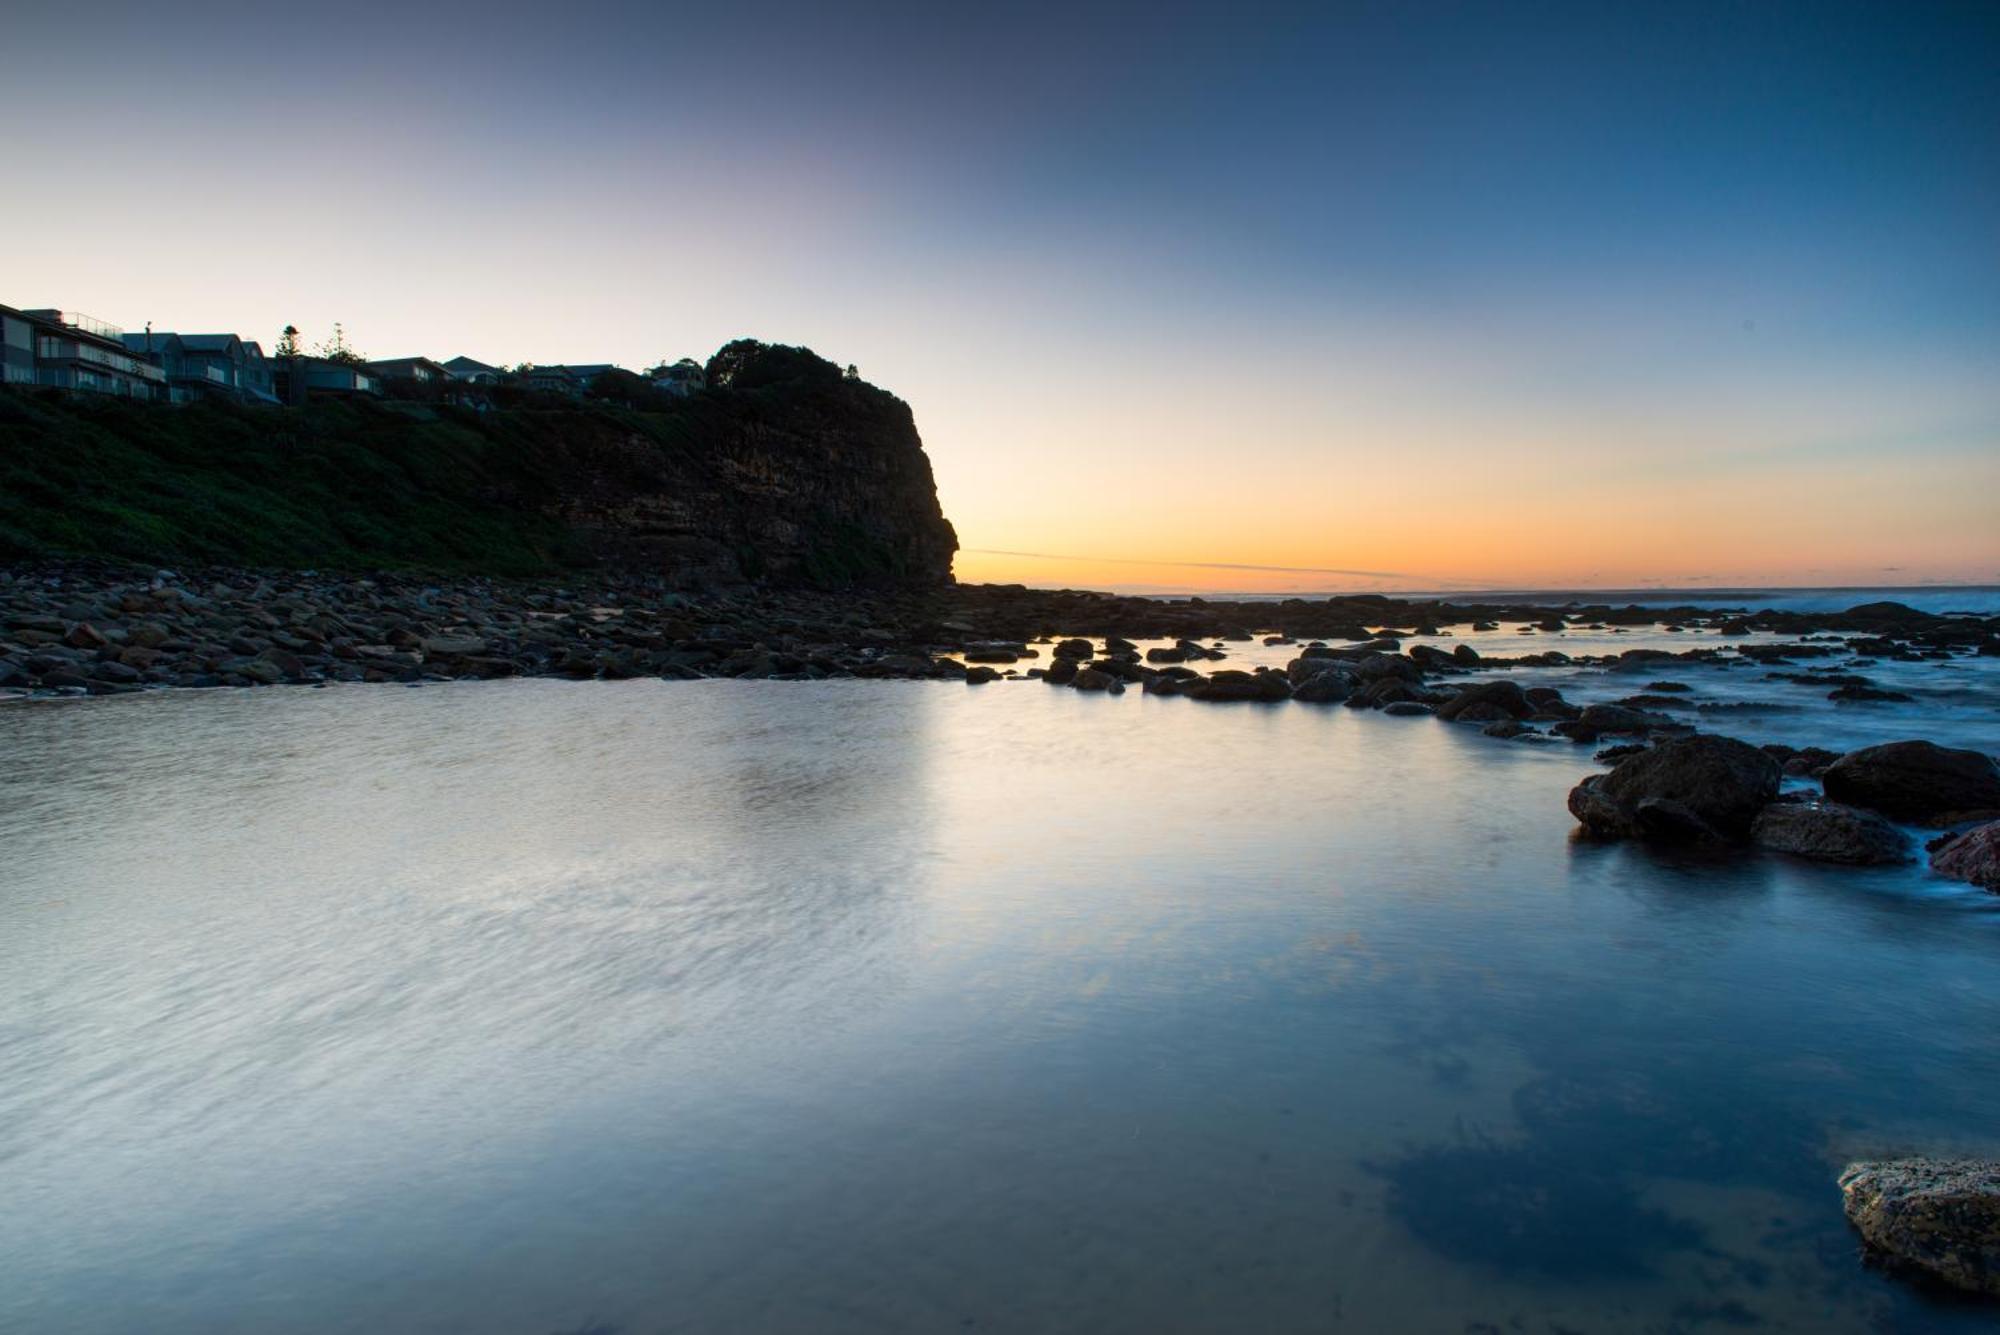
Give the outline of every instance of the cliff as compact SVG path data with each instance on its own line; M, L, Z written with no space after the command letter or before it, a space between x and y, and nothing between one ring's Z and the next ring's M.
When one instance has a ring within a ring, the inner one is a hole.
M214 404L161 407L32 391L0 393L0 560L93 555L163 564L214 563L300 569L407 569L517 576L580 568L659 573L691 585L751 580L825 586L947 583L957 539L938 507L933 478L908 404L802 350L733 343L711 362L711 389L678 401L633 384L581 402L503 396L493 408L359 400L280 409Z

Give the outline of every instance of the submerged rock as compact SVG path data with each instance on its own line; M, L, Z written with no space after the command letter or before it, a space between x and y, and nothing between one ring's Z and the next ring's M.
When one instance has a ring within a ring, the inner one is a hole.
M1987 813L2000 814L2000 766L1982 752L1941 747L1927 741L1909 740L1868 747L1845 754L1824 771L1823 783L1829 798L1868 807L1895 818L1936 825Z
M1903 832L1877 814L1834 802L1771 802L1757 817L1752 828L1753 841L1763 848L1813 860L1853 865L1881 865L1909 861L1908 842Z
M1588 777L1569 794L1568 809L1590 833L1609 838L1641 838L1667 842L1734 842L1746 838L1758 813L1776 796L1780 779L1779 764L1755 746L1730 738L1700 735L1669 740L1620 761L1608 774Z
M1960 1289L2000 1298L2000 1160L1914 1158L1852 1164L1839 1177L1847 1217L1874 1253Z
M2000 821L1992 821L1946 839L1933 846L1930 859L1931 869L1937 874L1976 885L1986 889L2000 891Z

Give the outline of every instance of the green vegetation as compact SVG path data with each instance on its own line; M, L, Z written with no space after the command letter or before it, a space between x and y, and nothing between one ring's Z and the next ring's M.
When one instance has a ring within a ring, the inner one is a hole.
M170 565L218 564L278 568L419 570L525 577L606 561L641 566L703 561L705 549L746 575L830 585L945 577L955 540L941 515L907 404L803 350L741 341L727 346L708 367L729 388L673 399L626 372L608 373L579 401L501 387L482 408L437 402L330 400L287 409L210 403L168 407L36 390L0 392L0 561L91 556Z
M301 409L242 408L211 403L172 409L109 400L68 402L36 394L0 394L0 560L58 555L280 567L429 568L521 576L556 569L575 557L561 524L509 502L552 479L537 476L538 451L519 448L526 424L478 421L479 414L375 404L325 403Z

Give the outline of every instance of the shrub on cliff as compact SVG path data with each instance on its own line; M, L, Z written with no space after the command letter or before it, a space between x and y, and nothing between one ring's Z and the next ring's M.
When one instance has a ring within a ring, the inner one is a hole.
M804 347L768 344L746 337L726 344L706 364L708 386L717 389L753 390L775 385L799 382L814 384L839 385L845 378L840 368Z

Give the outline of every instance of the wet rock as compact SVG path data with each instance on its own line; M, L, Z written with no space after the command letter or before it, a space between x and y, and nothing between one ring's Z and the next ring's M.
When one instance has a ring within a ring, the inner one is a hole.
M1909 861L1908 841L1902 831L1875 813L1833 802L1777 801L1764 808L1752 825L1752 840L1760 847L1807 859L1850 865L1885 865Z
M1645 734L1657 728L1673 726L1672 721L1665 716L1614 704L1594 704L1585 707L1576 718L1559 723L1553 730L1578 742L1593 742L1607 734Z
M1463 688L1451 699L1437 708L1437 716L1448 721L1463 719L1474 722L1492 722L1501 718L1522 719L1535 712L1535 707L1519 684L1511 681L1492 681L1472 684Z
M1571 791L1568 809L1591 835L1610 838L1639 838L1670 842L1735 842L1747 838L1756 816L1777 794L1781 774L1777 763L1756 747L1729 737L1693 736L1667 740L1620 761L1608 774L1589 777Z
M1354 660L1351 666L1355 674L1361 681L1371 682L1387 678L1414 683L1422 680L1422 671L1413 660L1392 652L1369 652Z
M1391 701L1383 706L1381 712L1388 716L1407 717L1429 716L1435 713L1435 707L1425 702L1405 699Z
M1052 655L1056 660L1087 660L1093 656L1094 650L1090 640L1079 638L1069 638L1060 641L1053 646Z
M1090 692L1115 692L1123 689L1123 682L1093 665L1086 665L1078 668L1069 683L1076 690Z
M1184 685L1182 693L1193 699L1216 702L1273 702L1289 698L1293 691L1285 675L1274 672L1254 673L1225 669Z
M981 663L968 668L965 674L964 681L969 685L980 685L996 680L1000 674L996 668Z
M1977 751L1945 748L1920 739L1872 746L1843 755L1825 770L1823 782L1829 798L1877 810L1893 818L1932 825L1949 824L1987 813L2000 814L2000 769L1991 757Z
M1913 697L1904 693L1880 688L1865 684L1844 684L1828 693L1827 699L1837 702L1911 702Z
M1976 885L1986 889L2000 891L2000 821L1992 821L1978 826L1968 831L1947 837L1932 846L1929 866L1936 874Z
M486 653L488 647L487 642L478 636L451 635L422 638L420 646L427 656L446 657L474 655Z
M1832 763L1839 758L1839 753L1816 747L1795 748L1781 744L1768 743L1761 748L1780 763L1783 772L1788 776L1819 778Z
M1313 674L1297 684L1292 691L1292 699L1304 703L1339 703L1348 699L1353 692L1354 681L1347 673L1339 671L1327 671Z
M1963 1290L2000 1298L2000 1160L1915 1158L1852 1164L1839 1177L1846 1216L1877 1258Z

